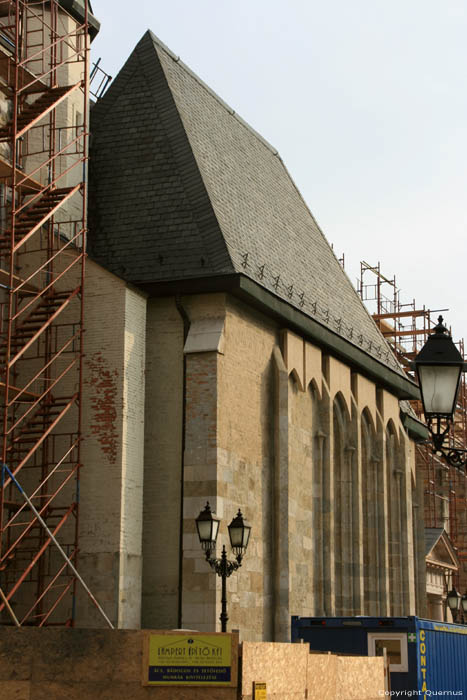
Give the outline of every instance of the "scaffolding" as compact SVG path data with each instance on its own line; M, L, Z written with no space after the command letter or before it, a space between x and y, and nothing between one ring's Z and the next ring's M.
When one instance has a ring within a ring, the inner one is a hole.
M2 414L2 486L0 493L0 611L2 624L41 625L73 625L77 575L81 418L86 210L86 169L88 130L88 10L86 1L83 22L69 15L58 0L0 0L0 331Z
M379 262L375 267L363 261L360 266L360 277L357 288L362 300L368 305L376 323L388 342L398 360L410 377L414 378L412 362L426 341L429 334L436 324L438 314L449 309L429 309L416 303L415 299L408 303L402 303L395 277L391 279L382 275ZM467 478L465 472L449 466L439 457L433 453L429 444L418 444L416 450L416 471L424 476L424 505L425 527L443 528L447 531L456 550L461 564L457 585L465 589L467 585ZM461 381L453 424L448 437L450 446L462 449L467 449L467 386L464 373ZM412 401L411 405L419 419L423 421L421 401ZM464 341L460 340L456 344L465 360Z

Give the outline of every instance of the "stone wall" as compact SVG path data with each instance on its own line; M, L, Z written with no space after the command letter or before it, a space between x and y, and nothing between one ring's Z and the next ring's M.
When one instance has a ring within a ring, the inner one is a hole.
M120 697L129 700L143 700L150 697L156 700L252 700L253 681L267 682L267 700L298 700L302 698L325 700L377 700L385 689L383 658L343 657L324 654L310 654L306 644L294 644L242 643L240 650L242 662L238 675L238 687L146 687L142 686L144 631L116 630L26 629L0 628L0 700L113 700ZM232 669L237 669L235 652Z
M183 626L208 631L216 625L220 611L219 581L204 560L193 521L207 500L222 519L219 544L227 543L227 526L240 506L252 521L253 534L248 553L240 570L228 580L229 613L233 627L242 626L247 636L259 639L273 637L271 568L272 524L273 383L271 353L276 337L274 329L260 318L227 301L224 294L181 299L178 310L173 299L150 301L148 317L146 404L146 455L144 525L143 624L147 626L181 624L177 614L181 604ZM180 564L178 549L180 530L179 500L181 496L182 448L183 452L183 542L182 597L178 595ZM189 332L185 343L182 314L187 318ZM183 389L185 385L185 412L183 416Z
M274 381L272 358L272 350L278 337L277 329L264 318L232 300L227 301L225 323L225 338L223 354L219 355L217 468L218 472L218 507L223 520L223 540L229 552L227 526L240 508L252 527L249 546L241 568L229 580L229 594L232 625L241 629L246 640L274 639L274 549L274 498L275 494L274 471Z
M278 465L284 476L289 499L281 505L288 511L281 514L281 527L287 528L288 564L289 569L288 596L289 611L312 610L312 615L415 614L414 553L412 514L412 486L414 479L414 449L400 422L398 399L334 358L321 355L320 350L287 330L283 335L280 353L276 351L276 386L281 396L277 426L287 426L278 431ZM290 637L288 626L276 638L285 641ZM289 377L286 384L282 375Z
M114 624L124 628L139 628L141 620L142 512L144 452L144 394L146 297L91 261L87 266L86 323L83 406L83 431L82 458L84 466L81 474L80 545L80 572ZM86 628L106 625L86 596L80 593L77 610L77 623Z
M212 573L200 548L194 520L207 501L222 520L217 549L229 548L227 526L240 507L252 526L251 542L240 569L227 580L230 624L242 630L245 640L290 640L290 615L414 614L415 608L412 508L413 446L400 424L398 399L296 334L280 328L264 316L223 293L150 301L148 318L145 438L144 582L143 626L180 626L207 631L219 624L221 580ZM179 502L183 492L183 540L182 565L179 557L180 525Z
M145 465L144 470L142 623L143 627L174 628L180 626L178 620L179 592L179 563L180 534L183 413L183 353L184 337L182 320L173 299L156 299L148 302L147 330L145 424Z
M193 521L207 501L222 520L217 550L228 543L227 527L239 507L253 527L250 543L241 568L228 579L229 625L241 629L245 639L289 641L291 615L413 614L415 610L412 520L413 448L400 423L398 399L290 331L281 331L270 320L223 294L148 301L120 280L90 262L86 346L81 528L81 560L83 575L113 621L121 627L219 629L220 582L204 559ZM77 620L82 627L102 624L94 609L80 596Z

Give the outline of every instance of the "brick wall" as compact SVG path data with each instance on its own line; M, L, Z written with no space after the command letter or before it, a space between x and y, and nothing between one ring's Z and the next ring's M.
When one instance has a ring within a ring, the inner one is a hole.
M87 268L86 321L83 404L83 437L80 512L80 569L85 580L113 622L123 627L137 628L140 624L141 577L144 398L144 382L146 299L142 294L129 288L117 278L90 261ZM77 611L78 625L91 627L105 624L89 601L80 594Z

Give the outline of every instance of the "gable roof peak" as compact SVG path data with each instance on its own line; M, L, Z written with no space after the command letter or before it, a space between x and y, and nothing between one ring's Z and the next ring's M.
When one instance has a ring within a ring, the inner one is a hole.
M206 83L176 54L158 37L149 29L148 29L142 37L141 42L146 41L148 37L157 49L163 50L175 63L177 63L201 86L232 116L249 131L265 146L275 155L279 155L278 150L271 144L245 120Z
M404 373L353 286L274 147L264 139L149 30L142 37L121 72L126 80L116 80L94 109L92 166L97 197L92 211L97 225L92 232L93 251L100 262L135 284L155 289L155 284L204 279L215 276L238 275L268 294L272 310L279 299L285 319L289 317L288 307L321 327L326 338L336 338L331 347L354 347L348 356L361 357L364 369L370 356L375 363L375 373L379 376L390 370L405 387L401 396L414 397L415 386ZM128 206L128 172L133 173L134 189Z

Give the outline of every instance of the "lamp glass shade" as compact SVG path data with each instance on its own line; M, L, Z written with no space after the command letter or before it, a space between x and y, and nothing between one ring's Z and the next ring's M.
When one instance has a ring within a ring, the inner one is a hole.
M448 605L451 611L457 611L459 608L460 600L460 596L457 591L455 587L453 587L451 591L447 594L447 599Z
M220 519L212 512L208 501L204 509L196 519L196 523L199 539L203 549L214 549L219 529Z
M415 362L423 405L424 412L427 419L439 416L446 418L452 417L454 412L461 374L464 368L464 363L462 355L456 347L447 329L443 324L443 319L440 315L437 325L416 357Z
M451 415L454 413L458 389L462 370L462 366L448 365L420 365L418 368L418 376L425 416L436 415Z
M461 601L461 606L464 613L467 613L467 593L466 593L462 596Z
M231 546L233 550L237 554L242 554L246 551L248 544L251 530L251 526L243 517L240 509L228 527Z

